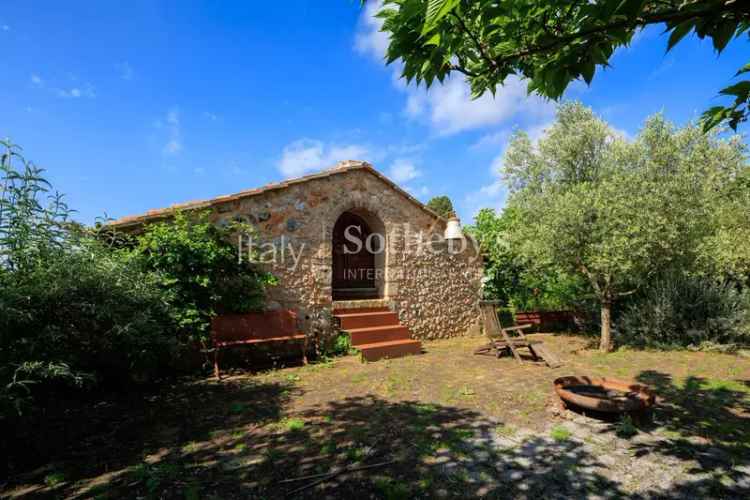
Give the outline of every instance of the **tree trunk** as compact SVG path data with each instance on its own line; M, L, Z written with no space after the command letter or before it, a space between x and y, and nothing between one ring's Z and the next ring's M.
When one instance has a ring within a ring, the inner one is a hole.
M612 342L611 337L611 302L606 300L601 302L601 324L600 351L606 353L611 351Z

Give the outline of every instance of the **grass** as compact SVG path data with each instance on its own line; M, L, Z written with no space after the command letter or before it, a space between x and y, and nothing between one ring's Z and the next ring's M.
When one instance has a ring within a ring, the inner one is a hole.
M517 430L512 426L504 424L499 424L494 428L495 434L499 437L511 437L516 434Z
M467 386L463 386L459 391L459 395L466 397L474 396L477 394L474 390Z
M376 491L386 500L406 500L412 498L410 487L406 483L395 480L389 477L384 477L375 477L372 481Z
M229 408L230 413L235 414L239 414L244 412L247 408L247 404L238 402L234 403L232 403Z
M632 419L629 415L624 415L617 423L615 426L615 432L617 436L623 438L627 439L632 437L636 435L638 431Z
M301 431L305 427L305 423L303 420L296 418L289 418L282 421L282 425L287 430L291 432Z
M564 427L560 425L555 425L550 432L550 437L558 442L564 442L569 440L572 435L571 431Z
M50 464L65 464L65 475L49 466L44 473L26 474L28 484L11 483L0 494L32 485L54 489L55 497L85 497L79 492L87 488L106 498L160 497L169 498L281 498L294 488L279 481L357 464L365 465L394 458L395 464L346 476L343 481L310 489L309 498L332 496L390 498L479 496L476 471L467 474L464 462L475 458L488 436L507 437L526 435L528 431L559 442L571 442L571 431L555 423L547 408L556 403L551 381L562 375L582 374L630 379L651 385L664 401L657 410L658 434L669 439L658 452L671 457L693 457L717 446L739 464L749 463L750 450L750 359L719 353L676 351L667 352L626 350L607 355L585 348L585 338L542 335L546 345L566 361L563 367L554 370L535 363L519 364L511 357L474 356L472 352L483 340L474 337L425 342L426 355L363 364L352 356L315 364L269 371L254 375L237 375L218 384L213 379L195 380L156 395L143 409L132 408L132 400L114 408L112 420L119 427L115 443L105 431L92 431L84 445L72 445L67 455L50 457ZM632 421L624 419L612 427L623 437L638 431ZM95 409L85 413L97 421L96 429L108 429ZM491 467L478 471L492 480L498 471ZM501 455L512 454L513 443ZM561 482L571 475L562 471Z
M65 482L65 475L61 472L56 472L48 474L44 477L44 484L49 487L53 488Z

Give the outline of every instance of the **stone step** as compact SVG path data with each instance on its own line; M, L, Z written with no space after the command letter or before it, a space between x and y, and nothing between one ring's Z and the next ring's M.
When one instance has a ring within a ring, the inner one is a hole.
M399 325L399 319L397 313L390 311L377 311L373 312L362 312L339 314L337 316L340 320L342 330L346 330L373 327Z
M409 340L400 340L380 342L361 345L357 347L360 351L363 360L371 362L386 358L396 358L421 353L421 345L420 341L408 339Z
M378 312L390 312L390 309L388 307L376 306L375 307L337 308L333 308L333 315L336 316L344 315L361 313Z
M347 330L351 338L352 345L358 348L363 345L381 342L403 340L411 340L410 332L407 327L399 324L385 326L371 327Z

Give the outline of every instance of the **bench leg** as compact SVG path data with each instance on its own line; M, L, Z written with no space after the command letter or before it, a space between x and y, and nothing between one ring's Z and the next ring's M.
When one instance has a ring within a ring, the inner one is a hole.
M214 376L219 380L221 380L219 362L219 348L215 346L214 351L214 360L213 366Z
M530 344L528 348L532 356L534 362L539 360L539 357L534 349Z
M307 365L308 364L307 355L308 342L307 337L307 335L302 343L302 355L303 365Z

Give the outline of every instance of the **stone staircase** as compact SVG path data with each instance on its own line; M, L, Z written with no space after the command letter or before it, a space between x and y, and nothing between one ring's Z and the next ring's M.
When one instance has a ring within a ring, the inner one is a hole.
M357 348L361 353L363 360L374 361L385 358L396 358L408 355L421 353L421 342L411 338L411 333L408 328L400 323L397 314L386 307L351 307L349 302L346 307L334 307L333 316L339 320L341 329L350 335L353 347Z

